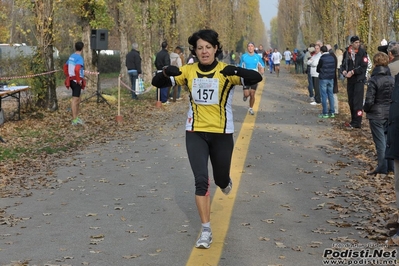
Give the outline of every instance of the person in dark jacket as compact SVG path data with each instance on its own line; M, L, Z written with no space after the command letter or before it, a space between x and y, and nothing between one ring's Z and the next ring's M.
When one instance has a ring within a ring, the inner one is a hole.
M162 49L157 53L155 61L155 65L158 73L162 72L163 68L168 66L171 64L170 60L170 56L167 49L168 48L168 44L165 40L163 43L162 41L161 47ZM167 104L169 103L168 98L168 94L170 87L162 87L164 88L160 88L160 99L159 99L162 103Z
M334 105L335 114L336 116L339 112L338 107L339 109L338 100L338 95L337 97L338 91L338 79L337 70L335 70L334 73L334 83L333 87ZM338 59L335 53L330 44L326 44L328 51L332 56L334 59L334 61L337 69L338 63Z
M389 109L388 122L387 143L385 151L385 159L394 159L394 171L396 202L396 206L399 211L399 73L395 77L395 85L392 93L391 102ZM394 244L399 245L399 229L394 236L387 240L387 244ZM395 223L396 227L399 223L399 215L397 212L387 223Z
M328 48L325 46L321 46L320 50L322 54L319 60L317 65L316 70L319 74L319 88L321 96L322 110L322 114L319 115L319 118L330 118L328 117L335 118L334 101L333 90L334 84L334 80L336 69L336 63L332 55L328 52ZM327 105L327 98L329 103L329 111Z
M366 80L366 73L368 65L368 57L366 51L360 47L360 40L358 36L354 36L350 38L351 44L346 50L343 55L342 66L341 64L340 71L342 72L343 76L347 78L347 85L348 103L350 108L351 114L351 121L344 124L345 127L350 129L353 128L361 128L361 125L363 113L364 85Z
M372 172L368 173L369 175L382 174L386 174L389 172L393 172L393 161L385 159L386 140L387 138L388 117L391 97L394 86L394 78L391 76L389 66L388 68L389 56L382 52L375 53L373 60L375 66L368 83L365 101L363 108L366 113L366 116L369 121L371 131L377 154L377 159L378 163L376 168Z
M130 76L132 95L132 99L133 99L137 100L138 98L136 92L136 81L138 77L142 74L141 63L141 59L140 54L138 50L138 46L137 42L132 44L132 49L126 56L126 65L128 72L129 78Z

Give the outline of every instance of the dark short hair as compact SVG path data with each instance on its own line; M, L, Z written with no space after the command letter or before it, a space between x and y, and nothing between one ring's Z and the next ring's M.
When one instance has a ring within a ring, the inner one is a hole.
M322 53L323 52L324 53L328 51L327 46L323 45L320 49Z
M217 46L218 48L215 55L216 57L222 53L223 52L222 47L218 39L218 33L215 31L211 29L203 29L205 30L200 30L194 33L188 38L188 42L190 45L190 50L193 55L196 55L195 50L197 46L197 42L200 38L201 39L209 43L214 47Z
M163 49L167 48L168 44L167 41L163 41L165 42L162 42L161 46Z
M79 41L80 42L76 42L75 45L75 50L78 51L82 51L82 50L84 46L83 42Z

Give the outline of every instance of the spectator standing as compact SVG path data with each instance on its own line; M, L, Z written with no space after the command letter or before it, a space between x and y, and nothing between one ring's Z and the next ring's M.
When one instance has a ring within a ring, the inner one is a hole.
M336 63L332 55L328 52L328 48L325 46L321 46L321 55L317 65L316 70L319 74L319 86L321 98L322 108L322 114L319 115L319 118L335 118L334 101L333 92L335 72L336 72ZM329 110L327 104L327 99L329 104Z
M396 73L395 80L395 84L391 99L391 104L390 104L388 120L387 142L385 153L385 158L394 160L394 184L396 199L396 207L399 211L399 75ZM394 244L399 245L399 229L395 235L388 240L388 244ZM392 218L393 221L397 226L399 222L399 216L397 212Z
M181 47L176 47L173 52L170 53L170 59L171 65L175 66L179 68L182 67L183 63L180 55L182 52L180 48ZM180 100L181 86L177 85L176 85L174 86L173 86L171 91L168 95L171 97L173 102L177 101L175 100Z
M399 72L399 42L389 42L387 49L388 55L390 59L389 67L391 72L391 74L394 78Z
M136 81L138 78L142 73L141 62L142 60L140 54L138 50L138 46L137 42L132 44L132 49L126 56L126 63L127 70L131 83L131 89L132 99L138 100L138 97L136 93Z
M155 60L155 66L158 72L162 72L163 68L169 66L171 62L170 61L170 57L167 48L168 48L168 44L165 40L161 45L161 49L157 54ZM170 87L171 86L167 87L164 87L160 88L160 98L159 100L164 104L169 104L168 98Z
M239 66L243 68L250 69L261 73L262 75L264 72L264 64L262 59L260 55L254 51L255 47L254 43L250 42L247 46L247 52L241 56L240 62ZM252 115L254 115L253 107L255 100L255 94L258 84L253 84L255 85L247 86L243 86L243 99L245 102L249 96L249 107L248 112Z
M291 59L292 63L294 65L294 69L296 75L297 73L297 66L296 62L298 53L298 50L295 48L292 53Z
M370 80L369 78L365 101L363 108L366 113L366 117L369 119L369 123L377 155L377 167L367 175L384 174L394 171L393 160L385 160L385 153L386 145L389 111L390 103L395 81L391 74L388 66L389 60L388 55L382 52L378 52L373 56L374 66Z
M273 61L273 66L275 69L275 71L277 75L277 77L279 77L280 65L280 64L282 57L281 53L279 52L277 48L275 48L271 58L272 63Z
M298 53L296 62L298 66L298 74L305 74L304 65L304 55L305 55L302 50L298 50Z
M72 125L83 124L83 121L78 117L79 113L80 98L81 92L85 87L84 70L84 60L81 54L83 50L84 46L83 42L75 42L75 53L71 54L63 68L64 72L66 76L66 85L68 89L71 88L72 92L71 111L72 109Z
M188 39L191 52L197 56L199 63L184 66L179 69L174 66L167 67L161 72L156 74L151 83L157 87L165 87L173 84L186 85L190 94L189 109L186 122L186 149L195 180L195 201L202 225L201 233L196 243L196 248L209 248L212 242L212 233L210 220L211 212L210 181L208 170L208 164L209 158L213 169L214 181L224 194L229 194L232 189L232 181L230 177L230 169L234 143L233 137L234 125L232 102L235 85L251 86L261 81L262 77L258 72L241 68L217 61L216 57L222 52L222 47L218 39L218 33L209 29L194 32ZM215 93L208 94L210 88Z
M315 44L310 44L305 53L304 60L304 68L306 72L308 80L308 87L309 97L310 103L315 102L314 95L313 81L311 73L311 66L307 64L308 60L313 56L315 52L315 47L314 49Z
M337 95L339 91L338 88L338 77L337 73L338 59L335 54L330 44L327 44L326 46L328 50L329 53L333 56L335 65L334 76L333 95L334 101L334 105L335 115L339 113L338 108L338 97Z
M314 105L320 105L321 103L320 91L319 86L319 74L316 69L318 64L318 62L321 56L320 48L319 44L316 44L314 48L315 52L312 56L307 62L307 65L310 66L310 72L312 79L313 88L314 94L314 100L309 104Z
M347 85L348 103L350 108L351 114L351 121L344 124L345 127L349 129L356 128L361 128L363 112L364 86L366 79L366 72L368 65L368 57L366 51L360 48L360 40L358 36L353 36L350 40L351 44L346 50L343 55L343 59L342 64L340 69L342 73L347 79Z

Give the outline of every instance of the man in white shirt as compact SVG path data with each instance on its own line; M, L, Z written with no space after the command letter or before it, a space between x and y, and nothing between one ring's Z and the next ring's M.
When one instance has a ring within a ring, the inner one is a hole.
M287 46L285 53L284 51L284 55L286 66L287 70L288 68L289 67L291 63L292 53L290 52L288 47Z
M282 57L281 53L279 52L277 48L275 48L271 58L273 63L275 67L275 71L277 75L277 77L279 77L280 65L280 64Z

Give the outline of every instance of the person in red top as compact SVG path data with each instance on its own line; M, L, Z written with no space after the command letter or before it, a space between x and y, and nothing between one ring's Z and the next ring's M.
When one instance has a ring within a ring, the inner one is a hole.
M83 121L78 117L81 91L85 87L84 70L84 61L81 55L83 50L84 45L83 42L76 42L75 45L75 52L69 58L63 68L66 79L65 84L68 89L71 88L72 92L72 100L71 104L72 116L72 125L84 124Z

